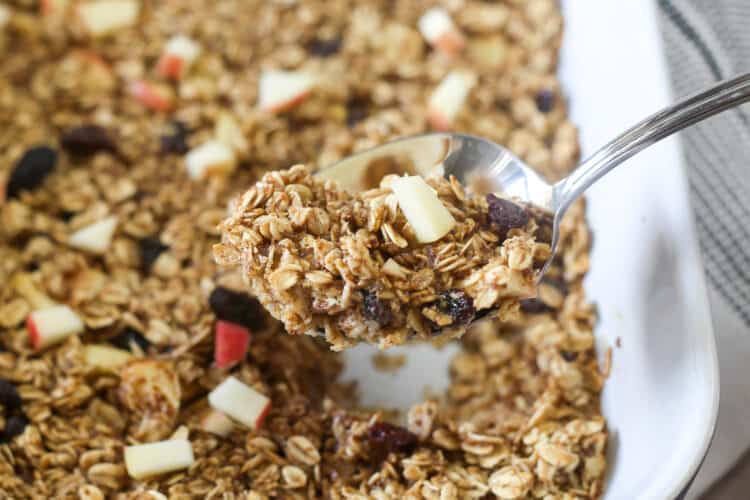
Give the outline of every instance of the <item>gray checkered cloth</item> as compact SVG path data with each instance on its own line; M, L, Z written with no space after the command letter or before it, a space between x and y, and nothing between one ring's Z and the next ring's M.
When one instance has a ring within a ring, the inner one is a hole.
M750 107L744 105L682 132L682 145L689 176L692 202L709 282L732 307L746 324L750 325ZM677 98L707 87L713 83L750 70L750 0L658 0L658 8L673 88Z
M722 478L750 447L750 304L750 106L746 105L721 114L682 132L680 138L690 183L691 198L707 275L720 368L721 396L716 433L708 456L687 497L707 500L750 497L746 490L736 496L737 491L708 490L711 485ZM657 0L657 9L675 98L691 94L712 84L750 70L750 0ZM748 464L734 475L747 474Z

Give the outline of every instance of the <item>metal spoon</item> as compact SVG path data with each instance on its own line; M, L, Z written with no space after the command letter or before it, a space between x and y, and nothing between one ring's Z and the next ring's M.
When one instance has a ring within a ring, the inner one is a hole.
M441 163L444 176L454 175L464 186L470 186L481 179L484 192L499 193L521 204L531 205L552 215L551 242L550 257L539 272L539 278L545 272L557 249L560 221L571 203L596 181L620 164L645 148L693 124L750 100L750 74L744 74L733 79L722 82L660 111L633 126L602 147L584 161L568 176L554 183L550 183L506 149L488 140L464 134L436 133L403 138L346 158L320 171L319 176L338 180L346 189L360 189L367 187L363 183L376 160L395 157L406 158L417 174L425 174Z

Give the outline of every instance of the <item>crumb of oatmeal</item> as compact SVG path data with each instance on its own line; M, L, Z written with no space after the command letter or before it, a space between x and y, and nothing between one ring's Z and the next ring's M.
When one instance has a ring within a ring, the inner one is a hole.
M372 355L371 361L375 369L380 372L387 373L397 373L400 369L404 367L408 360L407 356L404 354L389 354L385 352L378 352Z

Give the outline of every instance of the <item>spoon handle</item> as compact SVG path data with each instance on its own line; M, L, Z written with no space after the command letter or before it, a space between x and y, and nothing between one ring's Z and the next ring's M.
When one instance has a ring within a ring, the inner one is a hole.
M585 160L568 176L555 185L556 196L558 200L558 215L562 214L572 202L597 180L632 156L662 139L714 115L750 100L750 72L719 83L658 112L638 123L605 145Z

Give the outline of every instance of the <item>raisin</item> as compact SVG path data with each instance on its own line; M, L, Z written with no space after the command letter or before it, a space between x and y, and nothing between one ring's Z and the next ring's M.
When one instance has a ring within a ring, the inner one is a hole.
M171 123L172 133L162 135L160 138L160 150L162 154L174 154L181 155L186 153L189 149L187 141L189 130L183 122L179 121L175 121Z
M369 104L368 100L354 98L349 100L347 103L347 117L346 122L347 126L351 128L368 116Z
M342 39L339 37L328 39L313 39L307 46L308 53L313 56L321 57L325 58L335 54L339 51L342 44Z
M246 294L227 289L219 286L214 289L209 297L209 304L212 310L218 319L229 321L246 327L251 329L256 328L262 328L265 322L262 308L259 302L255 299Z
M125 350L132 351L133 344L137 345L143 352L147 351L151 344L140 332L132 328L128 327L121 333L114 338L110 339L110 343L115 346Z
M578 357L578 352L562 350L560 350L560 354L563 359L567 362L571 362L575 361Z
M22 404L22 401L14 384L5 379L0 379L0 403L4 408L6 412L14 411L20 408Z
M513 202L496 196L490 193L486 197L488 205L488 214L490 220L497 230L499 235L504 238L510 229L525 227L529 220L528 214L524 208Z
M48 174L51 173L55 166L57 158L57 152L49 146L40 145L28 149L16 164L7 182L6 189L6 194L7 198L12 198L17 197L22 190L32 190L40 186Z
M363 291L363 315L368 319L376 321L382 327L390 325L393 320L393 315L387 301L380 299L375 292Z
M28 419L23 415L13 415L6 420L5 427L2 433L0 433L0 443L7 443L17 436L23 433L28 423Z
M168 246L162 244L158 236L149 236L139 240L139 245L141 257L141 265L144 273L148 273L150 269L161 253L169 248Z
M100 126L91 124L77 127L68 130L62 134L61 141L62 147L71 154L80 155L91 155L103 151L115 151L116 147L114 142L107 130Z
M526 299L520 301L520 307L522 311L527 313L534 314L542 313L548 311L549 307L540 300L536 298Z
M473 303L473 299L464 292L457 289L452 289L445 292L441 293L436 303L438 309L443 313L451 316L453 325L464 325L470 323L474 318L476 311Z
M417 436L406 429L386 422L377 422L369 427L367 435L371 458L376 462L382 462L391 453L411 453L415 448L418 442Z
M536 95L535 99L536 105L538 110L543 113L547 113L551 111L554 106L556 100L556 96L552 91L547 89L544 89L539 91Z

